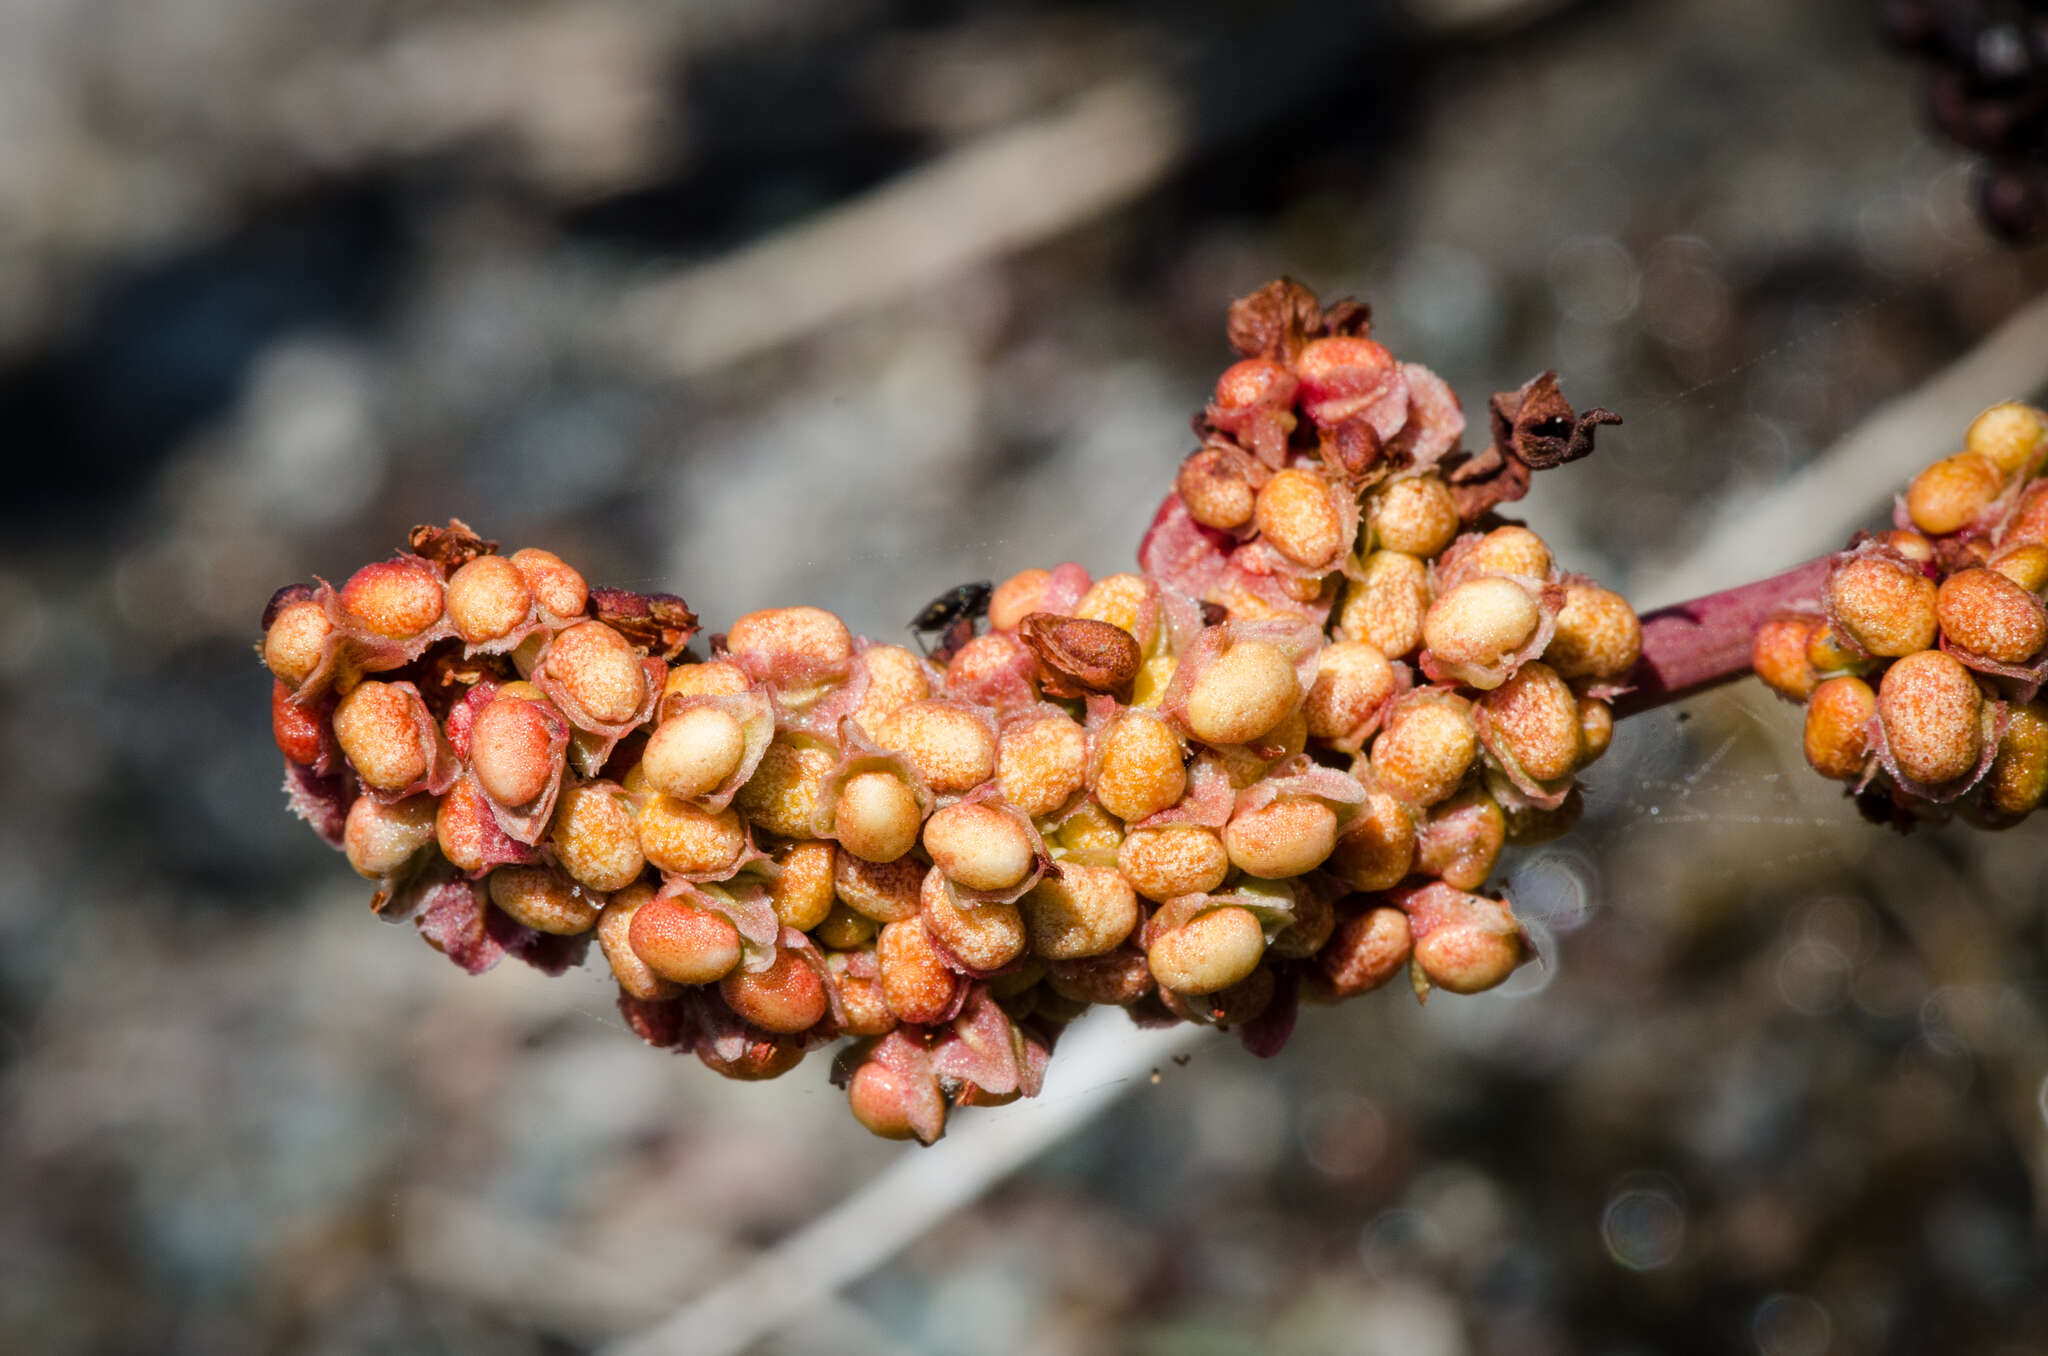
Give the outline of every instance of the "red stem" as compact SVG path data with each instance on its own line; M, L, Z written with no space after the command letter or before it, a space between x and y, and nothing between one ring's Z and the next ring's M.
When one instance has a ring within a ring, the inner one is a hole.
M1627 681L1633 688L1613 703L1616 717L1639 713L1743 676L1749 673L1754 633L1760 624L1774 615L1790 611L1818 611L1833 556L1812 560L1774 577L1657 610L1644 616L1641 659Z

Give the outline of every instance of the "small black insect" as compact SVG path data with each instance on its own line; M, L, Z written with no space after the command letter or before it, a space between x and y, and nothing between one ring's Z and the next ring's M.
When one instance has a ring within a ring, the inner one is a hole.
M986 615L994 587L992 582L984 580L957 585L929 602L908 624L919 637L921 646L929 657L932 653L923 637L932 635L943 635L938 654L947 655L973 637L977 620Z

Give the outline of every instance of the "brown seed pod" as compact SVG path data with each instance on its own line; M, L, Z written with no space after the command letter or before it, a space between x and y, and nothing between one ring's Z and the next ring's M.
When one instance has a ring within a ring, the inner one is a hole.
M1037 612L1022 618L1016 634L1039 660L1041 685L1048 695L1065 698L1084 697L1092 693L1104 693L1127 701L1142 658L1136 640L1124 628L1109 622Z

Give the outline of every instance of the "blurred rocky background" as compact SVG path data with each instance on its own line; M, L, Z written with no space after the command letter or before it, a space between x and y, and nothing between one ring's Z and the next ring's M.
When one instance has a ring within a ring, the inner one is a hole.
M2048 282L2048 257L1998 246L1974 219L1970 164L1925 129L1915 81L1863 0L1254 4L657 0L5 0L0 14L0 706L0 1147L0 1347L33 1352L582 1352L643 1327L807 1222L904 1151L858 1131L815 1060L779 1083L743 1087L644 1048L621 1028L596 967L553 982L513 966L474 981L366 910L367 886L283 812L253 639L271 588L385 554L414 522L460 516L509 545L548 545L602 581L679 590L713 625L767 603L816 602L883 637L946 585L1064 559L1121 569L1189 442L1185 422L1223 362L1227 300L1280 272L1372 302L1383 341L1448 376L1477 416L1487 394L1555 366L1572 398L1624 413L1595 460L1543 477L1526 510L1568 561L1625 589L1675 577L1716 515L1795 476L1874 410L1982 344ZM1628 723L1593 776L1579 832L1515 857L1506 876L1547 957L1495 995L1314 1010L1276 1061L1208 1040L827 1305L777 1323L759 1351L961 1353L2019 1353L2048 1345L2048 911L2043 830L1880 832L1800 765L1796 715L1750 685ZM1780 535L1742 545L1760 575L1834 544ZM1814 510L1882 518L1891 484Z

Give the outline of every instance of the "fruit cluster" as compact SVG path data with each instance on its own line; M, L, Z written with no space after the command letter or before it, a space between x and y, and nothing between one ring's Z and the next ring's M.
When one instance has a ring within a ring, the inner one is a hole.
M736 1078L776 1077L818 1046L851 1037L838 1062L856 1118L876 1134L933 1140L952 1105L990 1105L1035 1092L1057 1032L1090 1004L1122 1005L1138 1019L1232 1025L1261 1053L1286 1040L1299 997L1342 1000L1407 972L1415 991L1477 992L1502 982L1531 952L1506 902L1480 893L1504 842L1556 833L1575 813L1574 773L1607 747L1613 694L1637 661L1640 624L1619 596L1560 570L1537 534L1492 515L1539 467L1584 454L1604 410L1575 416L1547 376L1493 402L1493 446L1461 453L1462 413L1443 382L1371 341L1363 307L1321 308L1297 286L1276 283L1232 309L1232 339L1242 353L1197 424L1202 437L1140 552L1145 571L1094 578L1078 564L1031 570L935 604L948 635L935 656L856 638L836 615L804 606L753 612L691 652L696 620L678 598L597 589L548 552L499 553L460 524L415 531L412 552L361 569L344 584L282 590L264 618L275 728L294 806L380 886L375 905L475 972L510 954L553 972L578 962L595 936L635 1032Z
M1757 630L1752 661L1756 673L1780 695L1806 705L1805 753L1817 771L1852 784L1872 815L1903 824L1959 806L1982 824L2008 825L2034 810L2048 791L2048 709L2035 699L2048 671L2048 481L2048 414L2027 405L2006 402L1984 412L1969 425L1962 451L1922 470L1898 503L1894 529L1860 538L1834 560L1816 608L1775 617Z

